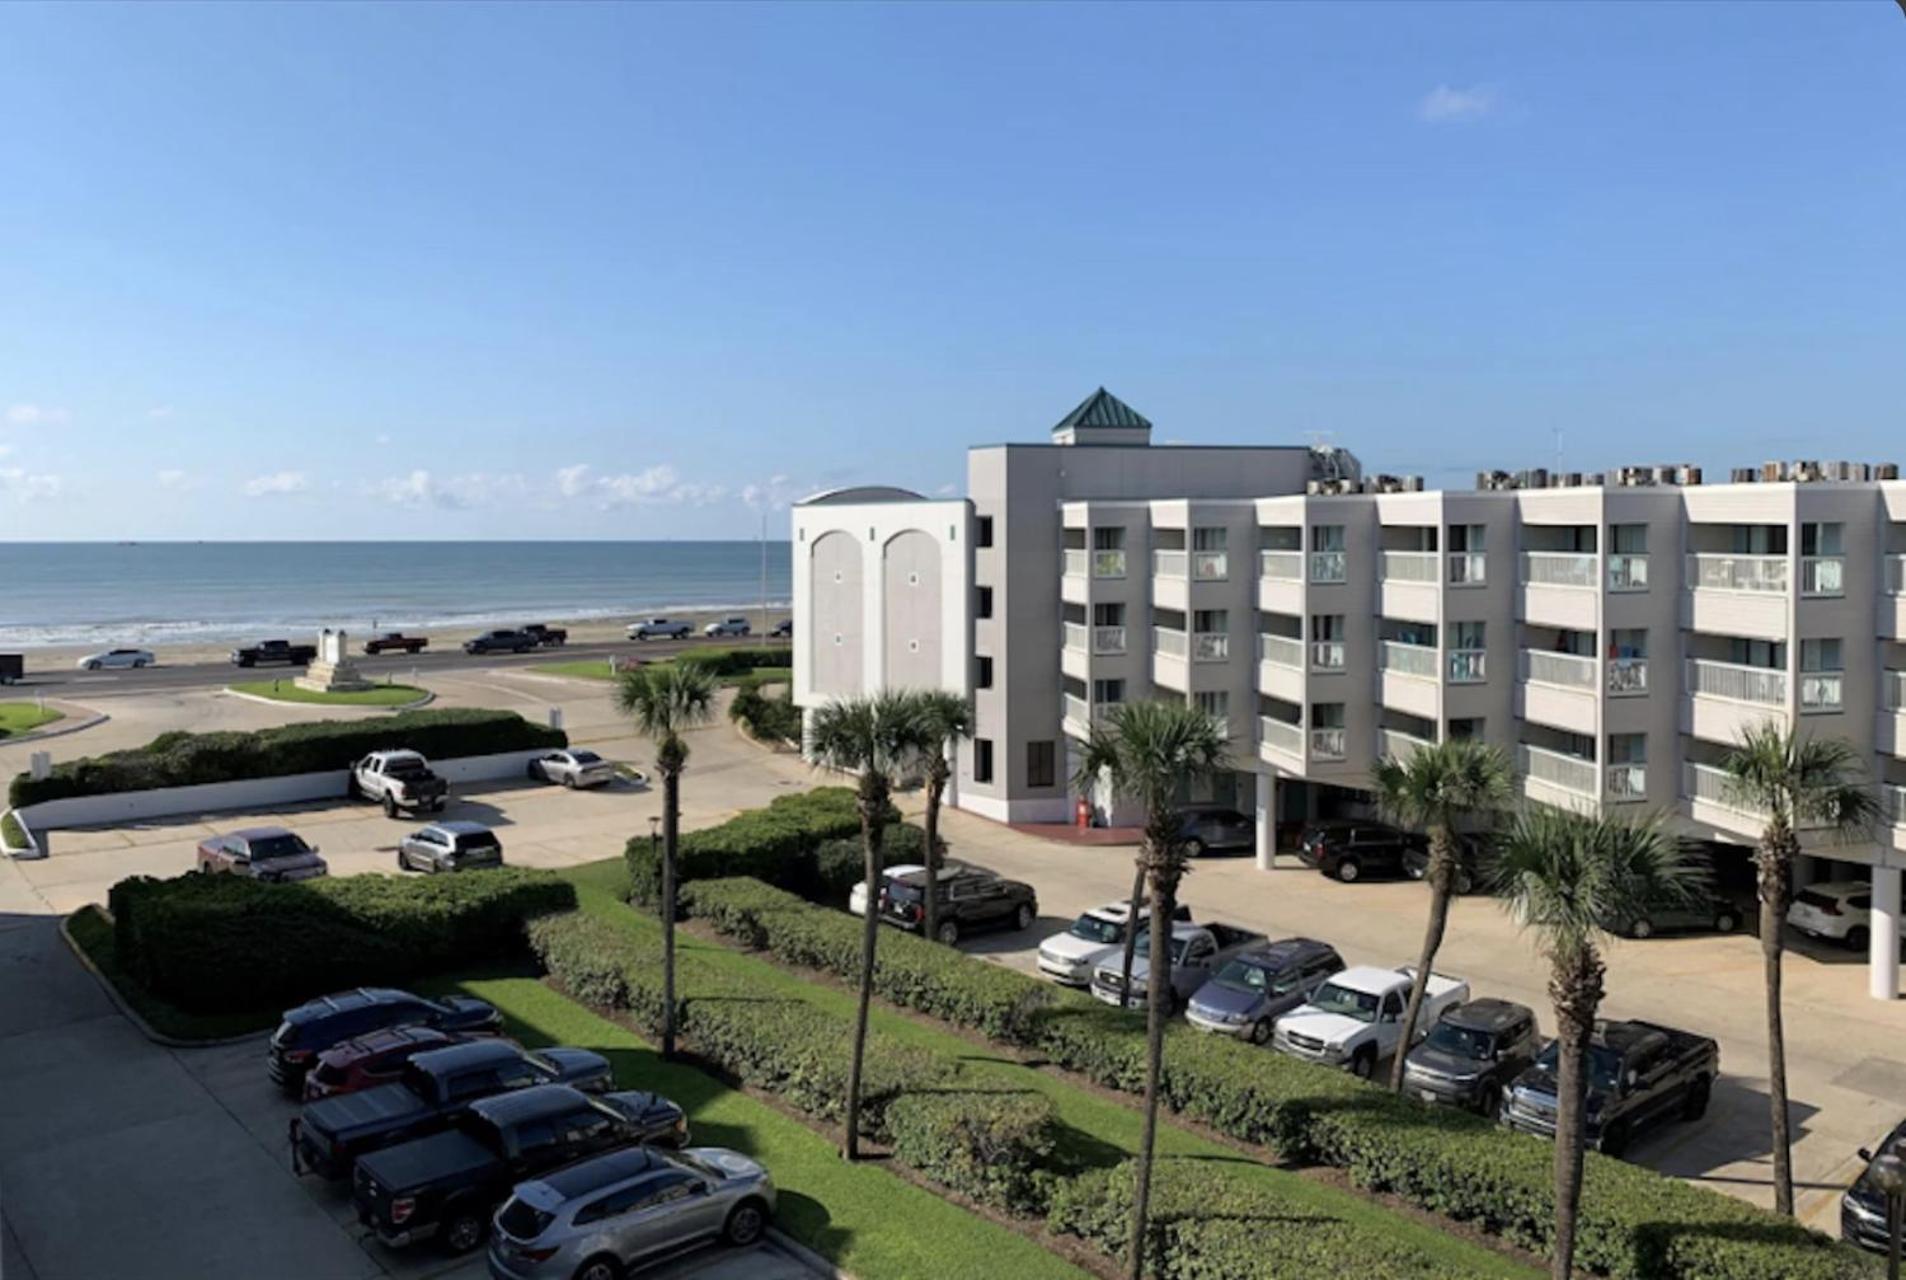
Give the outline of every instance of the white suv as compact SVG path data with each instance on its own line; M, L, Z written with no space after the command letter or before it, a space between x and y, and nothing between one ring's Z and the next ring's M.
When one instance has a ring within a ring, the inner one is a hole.
M1798 890L1787 914L1787 923L1801 932L1815 938L1840 942L1855 950L1865 949L1870 937L1871 907L1871 886L1866 880L1824 881ZM1901 937L1906 937L1906 910L1896 916Z

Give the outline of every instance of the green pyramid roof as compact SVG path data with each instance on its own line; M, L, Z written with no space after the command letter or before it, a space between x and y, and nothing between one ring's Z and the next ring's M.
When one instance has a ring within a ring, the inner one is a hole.
M1136 428L1149 430L1152 425L1147 419L1101 386L1054 426L1054 431L1078 428Z

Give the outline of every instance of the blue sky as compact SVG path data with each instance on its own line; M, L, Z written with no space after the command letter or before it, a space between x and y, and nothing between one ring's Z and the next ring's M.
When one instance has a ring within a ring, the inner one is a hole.
M1687 458L1717 469L1779 456L1906 456L1905 23L1893 3L1838 4L1022 6L0 6L0 538L751 536L761 510L817 486L879 479L933 492L962 482L965 445L1033 438L1101 382L1152 417L1161 439L1226 443L1332 438L1376 467L1462 484L1482 465L1602 465Z

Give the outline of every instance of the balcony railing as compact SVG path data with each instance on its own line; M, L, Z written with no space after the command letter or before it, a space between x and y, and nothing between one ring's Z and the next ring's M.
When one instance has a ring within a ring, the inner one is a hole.
M1688 556L1687 580L1690 588L1765 593L1786 593L1789 583L1789 562L1786 556L1754 555L1692 554Z
M1802 672L1799 677L1799 703L1802 711L1819 712L1841 710L1843 694L1843 672Z
M1394 760L1401 761L1407 760L1415 751L1431 745L1426 739L1398 730L1382 729L1379 735L1381 753Z
M1088 552L1081 549L1067 549L1064 553L1064 563L1063 574L1068 577L1086 577L1088 566Z
M1648 691L1648 660L1644 657L1611 658L1607 664L1607 692L1612 696L1645 695Z
M1187 633L1181 630L1158 627L1153 628L1153 647L1158 654L1182 659L1187 656L1188 642Z
M1482 649L1457 649L1448 651L1446 658L1449 683L1472 684L1483 682L1486 678L1486 651Z
M1334 728L1315 728L1310 731L1310 755L1317 760L1338 761L1346 759L1346 731L1340 727Z
M1801 581L1801 595L1809 597L1841 597L1844 593L1845 566L1843 557L1830 556L1826 557L1804 557L1800 563Z
M1886 709L1895 711L1906 709L1906 671L1886 670L1881 673L1881 696L1882 704Z
M1723 807L1741 814L1757 818L1766 817L1765 811L1738 797L1733 790L1730 774L1718 767L1689 762L1685 770L1685 785L1689 799Z
M1106 579L1123 579L1126 575L1126 552L1121 549L1100 549L1092 552L1092 573L1095 578Z
M1598 677L1596 659L1572 654L1539 650L1523 650L1524 680L1530 683L1581 689L1595 689Z
M1087 649L1088 629L1084 624L1067 622L1063 624L1063 647L1068 650L1075 650L1083 652Z
M1880 801L1882 813L1887 821L1894 826L1906 827L1906 787L1887 783L1881 789Z
M1585 553L1528 552L1523 554L1523 580L1526 584L1594 588L1597 584L1596 555Z
M1691 694L1773 707L1785 707L1787 693L1787 674L1780 670L1691 658L1688 664L1688 687Z
M1335 584L1347 581L1347 554L1342 550L1311 551L1309 559L1309 582L1321 584Z
M1606 772L1606 786L1609 799L1626 802L1642 801L1646 799L1646 763L1625 763L1608 766Z
M1304 665L1304 643L1295 638L1272 634L1260 634L1258 638L1258 654L1260 661L1274 665L1301 670Z
M1304 554L1299 551L1264 550L1259 552L1259 571L1263 578L1285 581L1301 581L1303 577Z
M1885 557L1886 567L1885 573L1886 589L1892 594L1906 594L1906 555L1892 555Z
M1402 674L1435 680L1437 670L1437 658L1435 647L1395 641L1386 641L1381 643L1379 659L1381 668Z
M1286 722L1267 716L1260 716L1260 732L1262 741L1269 746L1301 758L1304 754L1304 732L1301 725Z
M1188 560L1187 553L1181 550L1155 550L1152 554L1152 568L1154 576L1163 577L1185 577L1188 570Z
M1221 551L1193 551L1191 555L1191 575L1196 581L1222 581L1228 578L1228 553Z
M1067 693L1062 695L1063 719L1081 724L1091 724L1091 710L1089 702L1085 698Z
M1599 798L1599 769L1594 761L1534 746L1522 745L1519 751L1521 772L1527 777L1586 796Z
M1223 632L1197 632L1191 636L1191 658L1197 662L1220 662L1229 659L1229 635Z
M1311 665L1313 669L1331 671L1344 669L1346 663L1346 651L1344 641L1314 641L1311 646Z
M1487 580L1487 555L1481 551L1452 552L1448 556L1448 582L1453 585L1484 585Z
M1610 554L1607 559L1607 575L1608 587L1611 592L1633 592L1646 591L1649 586L1649 557L1644 554Z
M1433 583L1437 582L1438 558L1436 552L1412 551L1383 551L1380 556L1380 574L1383 580Z
M1093 627L1093 653L1103 655L1114 655L1126 653L1127 648L1127 637L1126 628L1121 625Z

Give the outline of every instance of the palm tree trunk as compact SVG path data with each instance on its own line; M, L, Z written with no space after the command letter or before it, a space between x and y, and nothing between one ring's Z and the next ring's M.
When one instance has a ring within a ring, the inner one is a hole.
M676 875L679 828L680 763L663 763L662 768L664 788L662 881L664 1000L661 1054L664 1060L673 1059L675 1052L677 1014L676 991L675 927L678 909Z
M1412 1044L1430 974L1447 929L1455 862L1452 833L1446 827L1438 826L1431 830L1427 876L1431 893L1430 910L1421 952L1401 1024L1392 1066L1391 1088L1401 1093L1406 1058Z
M1150 930L1147 1021L1147 1058L1143 1120L1132 1214L1132 1225L1128 1274L1131 1280L1140 1280L1144 1263L1144 1243L1148 1214L1158 1110L1163 1039L1171 990L1170 975L1170 936L1177 881L1154 862L1151 879L1151 926Z
M877 887L883 830L881 823L886 807L885 787L871 766L862 774L859 805L865 858L864 879L867 906L864 921L855 1028L851 1052L845 1120L844 1157L851 1161L859 1158L858 1131L862 1078L877 941L878 919ZM931 880L924 889L930 900L938 886Z
M1602 993L1603 966L1593 946L1584 942L1569 953L1554 957L1550 988L1557 1021L1558 1056L1554 1180L1555 1230L1552 1257L1552 1280L1571 1280L1584 1164L1585 1128L1585 1086L1584 1063Z
M1769 1098L1775 1211L1790 1217L1795 1213L1791 1157L1790 1111L1786 1073L1782 996L1784 939L1782 933L1791 894L1794 836L1782 825L1768 830L1759 855L1759 929L1764 971L1769 1061Z
M1129 1008L1129 996L1140 905L1144 894L1146 870L1146 852L1142 848L1140 855L1136 860L1135 871L1122 947L1120 1004L1121 1010Z
M923 936L930 940L938 940L938 912L937 894L931 891L937 887L937 874L939 865L938 832L941 805L948 772L943 749L928 764L926 805L924 817L925 845L923 861L929 891L926 895L924 909Z

